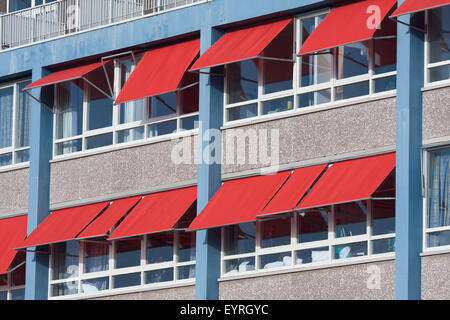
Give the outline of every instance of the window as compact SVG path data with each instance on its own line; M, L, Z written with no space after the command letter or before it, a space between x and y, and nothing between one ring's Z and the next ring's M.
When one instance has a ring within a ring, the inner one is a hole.
M342 260L348 261L362 259L369 257L392 257L395 252L395 170L385 180L369 200L358 201L305 210L297 212L260 219L255 222L223 227L222 232L222 276L228 276L248 272L255 272L273 269L280 269L292 267L315 266L323 264L335 263Z
M425 83L427 84L439 82L448 80L450 77L450 49L449 45L450 41L450 6L447 5L436 9L428 10L426 14L427 20L427 37L425 53L426 59L425 64L426 62Z
M115 105L111 99L103 93L111 93L116 97L142 57L142 54L117 58L105 64L107 79L102 67L89 74L88 79L94 86L85 81L77 80L56 85L55 141L54 156L58 156L115 145L119 145L136 141L140 141L187 130L197 129L198 113L198 74L186 73L181 85L182 89L152 97Z
M23 263L17 266L10 273L0 275L0 300L25 300L25 264Z
M450 164L450 148L446 147L430 151L428 158L428 168L427 191L426 218L424 223L425 231L424 241L425 243L425 248L436 248L450 245L450 211L449 207L450 201L450 172L449 168Z
M300 50L301 46L325 17L326 13L300 17L277 36L264 52L264 57L275 57L276 59L263 58L244 61L227 65L226 74L225 121L228 122L276 113L322 105L331 104L338 101L372 95L384 92L391 92L396 89L396 24L386 18L382 23L381 30L378 30L375 38L366 41L349 44L317 53L304 55L296 58L295 62L289 61ZM295 37L298 48L293 47Z
M73 241L52 245L50 261L51 261L51 276L49 297L80 296L91 294L101 295L110 292L114 292L118 289L138 287L152 288L162 284L170 284L185 281L191 281L195 276L195 256L196 234L179 231L172 231L115 241L97 240Z
M30 148L29 134L30 112L30 97L25 94L22 90L31 82L25 81L4 86L0 86L0 168L28 162L30 156L29 152Z

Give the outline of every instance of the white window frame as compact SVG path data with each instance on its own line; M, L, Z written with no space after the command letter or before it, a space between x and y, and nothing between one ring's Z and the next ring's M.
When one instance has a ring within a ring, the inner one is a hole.
M373 242L379 240L395 238L395 233L384 234L380 235L372 235L372 202L378 200L396 200L390 196L385 198L371 198L365 201L367 207L366 232L365 234L341 238L337 238L335 234L335 205L332 205L328 218L328 239L324 240L302 243L298 243L298 220L299 212L289 213L283 216L290 215L291 223L291 243L287 245L267 248L261 248L261 243L262 237L261 226L263 219L256 220L256 230L255 251L250 253L233 255L225 255L225 233L226 227L222 228L221 270L221 278L233 277L243 275L252 275L264 272L274 272L291 269L300 270L339 264L351 261L358 263L363 263L372 258L391 258L395 257L395 252L391 252L376 254L373 253ZM367 242L367 255L359 257L353 257L338 259L334 259L334 247L340 245L358 243L361 242ZM296 264L296 252L301 250L318 248L328 247L329 259L324 261L301 264ZM292 265L266 269L260 265L261 256L271 254L285 253L290 252ZM252 257L255 259L255 270L235 273L226 273L225 265L227 261L243 258L249 258ZM279 219L283 215L275 215L269 219Z
M29 165L29 161L24 162L16 163L17 159L17 153L23 151L30 150L30 146L22 147L17 147L17 130L18 132L17 124L17 120L19 104L19 96L21 93L19 89L19 85L31 81L31 79L22 80L4 85L0 85L0 89L13 88L13 104L12 127L12 133L11 135L12 139L12 143L10 147L0 149L0 156L6 154L11 153L12 155L11 164L6 166L0 166L0 171L7 170L12 168L25 166ZM28 128L29 136L31 135L30 127ZM30 125L31 118L27 124ZM26 98L29 99L29 97Z
M432 152L442 149L450 149L450 145L438 146L440 147L430 148L423 151L423 165L422 163L423 171L423 210L423 246L422 251L431 253L437 251L450 250L450 244L444 246L430 247L428 244L428 235L431 233L446 231L450 231L450 226L439 227L431 228L428 227L429 211L428 195L430 191L429 188L429 181L431 166L431 162L430 160Z
M424 45L425 46L424 55L424 87L444 85L450 83L450 79L446 79L439 81L430 82L430 69L437 67L441 67L443 66L450 65L450 60L440 61L442 62L430 63L429 61L430 57L429 54L430 46L431 24L430 20L431 10L426 10L425 15L425 29L426 29Z
M98 297L115 294L121 294L132 293L141 290L152 290L166 288L181 285L191 285L195 283L195 278L183 279L178 279L178 268L197 265L195 260L184 262L179 262L178 247L179 249L179 233L184 231L177 230L172 232L174 237L173 257L172 261L150 264L147 263L147 251L148 235L138 237L141 243L141 252L140 265L138 266L123 268L115 268L115 255L117 242L121 240L106 241L80 240L78 274L78 276L66 279L58 280L53 280L53 265L52 258L54 245L51 245L49 260L49 279L48 296L49 300L78 299L89 297ZM86 273L84 271L84 255L86 242L108 243L109 249L109 269L105 271ZM145 272L155 270L167 269L172 267L174 274L173 281L145 284ZM93 293L82 293L82 281L85 280L99 279L100 278L108 278L109 284L109 289L100 291ZM114 277L121 275L132 274L135 273L140 273L141 279L140 285L121 288L113 288ZM76 280L78 287L78 293L76 294L61 296L52 296L52 285L68 283Z
M17 286L13 286L12 283L13 272L23 266L25 263L23 262L17 266L12 270L5 274L2 274L2 276L6 276L7 280L7 285L3 286L0 286L0 292L7 292L7 300L13 300L13 291L25 289L25 284L23 285Z
M393 71L379 74L374 74L374 63L373 58L374 38L368 40L369 44L369 70L367 74L341 79L336 79L336 62L333 60L331 80L329 82L307 86L308 87L300 87L299 79L301 66L301 58L297 54L300 50L302 41L300 29L302 20L314 17L329 13L331 10L323 10L301 15L295 17L293 25L294 29L294 51L295 61L293 64L293 89L268 94L264 94L264 81L263 58L259 58L258 89L258 98L242 102L228 104L228 85L227 81L228 65L225 66L224 89L225 87L224 100L224 124L232 123L237 124L254 120L260 118L269 117L275 114L283 115L298 112L300 109L306 112L316 110L318 106L323 107L331 107L343 102L349 103L361 101L391 94L395 94L396 89L375 93L375 80L389 77L397 75L397 71ZM347 85L360 83L369 81L369 94L346 99L335 100L335 88ZM331 101L327 103L317 104L311 106L300 108L299 103L299 95L328 89L331 91ZM262 113L262 104L265 102L288 97L293 97L293 105L292 109L264 115ZM258 105L257 110L257 115L253 117L231 121L228 121L228 110L233 108L256 104ZM335 53L332 60L337 58ZM338 48L333 48L334 53Z
M167 116L155 118L149 118L148 109L149 98L144 98L146 105L143 121L138 121L121 124L119 122L120 104L113 104L112 125L108 127L92 130L88 130L89 90L92 90L92 86L86 81L84 81L83 114L83 119L82 134L66 138L56 139L58 106L55 108L53 126L53 159L58 159L95 152L107 151L117 147L127 148L141 142L156 142L162 139L167 140L171 140L181 133L188 132L195 132L199 129L186 130L182 129L182 121L185 119L199 116L199 111L186 114L182 114L181 110L180 95L177 93L199 83L176 90L177 94L177 112ZM150 126L155 124L176 121L177 123L175 132L168 134L149 137ZM144 138L121 143L118 142L118 134L120 131L140 128L144 126ZM104 134L113 134L112 144L101 147L91 149L87 149L87 139ZM82 150L80 151L57 155L56 146L60 143L73 141L82 139ZM114 59L114 83L112 84L114 93L114 98L116 98L121 88L121 72L119 58ZM56 85L55 90L55 105L57 102L58 90ZM135 68L138 62L136 62L132 69Z

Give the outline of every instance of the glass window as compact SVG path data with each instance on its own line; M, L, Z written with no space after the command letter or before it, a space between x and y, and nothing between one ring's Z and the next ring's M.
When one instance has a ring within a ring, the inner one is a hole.
M160 263L164 262L173 261L174 257L173 244L174 236L173 232L167 232L148 236L147 251L147 263L150 264Z
M247 223L243 224L230 226L224 228L224 249L225 255L232 255L250 253L255 251L256 240L256 227L255 223Z
M429 25L430 25L428 37L429 37L429 63L434 63L443 61L450 60L450 52L449 48L450 40L450 6L447 5L440 8L437 8L429 11Z
M270 114L293 109L294 99L291 95L290 97L267 101L262 103L262 107L263 109L262 113L265 114Z
M395 233L395 200L373 200L372 209L372 214L373 218L372 225L373 235L379 235L386 234Z
M191 279L195 278L195 265L189 265L180 267L177 268L178 272L178 279L181 280L187 279Z
M116 242L116 249L115 264L116 262L115 268L119 269L120 268L125 268L129 267L138 266L141 264L141 239L132 239L130 240L121 240Z
M277 219L266 220L261 222L261 230L262 234L261 245L262 248L277 247L275 246L289 245L291 242L291 217L288 215L284 216L284 217Z
M367 207L365 201L359 201L355 202L337 205L335 207L335 226L336 238L348 237L365 234L367 231Z
M129 274L119 275L113 277L114 288L122 288L141 285L141 273L139 272L137 273L133 273Z
M13 114L13 107L14 89L15 88L11 87L0 89L0 150L4 148L10 147L12 146Z
M149 271L145 272L146 279L146 283L148 284L155 283L166 282L173 281L174 279L174 269L172 268L165 268L167 269L162 269Z
M321 262L330 261L330 254L329 247L318 247L320 248L306 249L297 251L297 257L295 263L298 264L318 263Z
M85 268L84 272L87 273L97 272L109 270L109 243L104 243L85 242L84 255L84 268Z
M82 293L86 294L99 292L100 291L108 290L109 288L109 277L103 277L101 278L91 279L82 281L81 284Z
M6 291L0 291L0 301L4 301L8 300L8 292Z
M25 289L23 288L21 289L17 289L11 290L11 300L25 300Z
M258 99L258 85L259 63L259 59L253 59L231 64L227 66L227 84L228 104L230 104Z
M57 115L56 120L57 122L56 139L61 139L81 135L83 130L83 103L84 97L83 82L79 81L72 81L63 83L57 85Z
M29 146L29 135L30 113L30 103L31 99L28 95L24 93L23 89L31 82L29 81L27 82L23 82L18 85L19 92L18 107L16 113L16 148L21 148ZM28 156L18 161L15 163L28 161Z
M292 263L291 252L286 252L282 253L270 254L261 256L261 269L269 269L283 267L287 267L292 266Z
M79 245L78 241L70 241L53 245L52 254L52 268L53 272L52 279L55 280L60 280L74 278L78 277L79 273Z
M194 232L179 232L179 239L178 258L178 262L182 262L195 261L196 257L196 233Z
M112 126L113 108L113 101L95 88L91 87L90 86L89 93L88 121L88 130L93 130L107 127Z
M367 254L367 242L357 242L359 243L354 243L342 245L339 245L335 247L335 252L334 259L343 259L355 257L359 257L366 256Z
M320 208L318 209L313 209L303 212L298 215L298 239L299 243L304 243L324 240L328 239L328 223L330 208Z
M245 257L247 258L243 258L228 260L225 261L225 274L230 275L232 274L246 272L255 270L255 257Z
M254 117L258 115L258 105L256 104L251 104L249 105L241 106L228 109L227 110L227 115L228 121L233 121L237 120L250 118Z
M369 69L369 42L366 41L362 42L358 42L341 46L336 49L336 61L337 59L336 68L336 79L342 79L346 78L360 75L368 73Z

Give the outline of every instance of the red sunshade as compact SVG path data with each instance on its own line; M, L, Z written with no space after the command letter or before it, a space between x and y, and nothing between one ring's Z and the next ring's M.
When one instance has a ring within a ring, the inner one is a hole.
M397 9L392 15L391 17L394 17L402 15L409 14L417 12L435 8L443 6L450 4L450 0L425 0L427 1L421 0L405 0Z
M370 11L369 8L379 8L379 25L396 3L398 0L364 0L336 6L323 20L307 39L304 43L299 53L301 55L323 50L355 42L363 41L372 38L377 29L377 25L373 26L374 11Z
M197 187L189 187L146 195L134 209L129 214L111 235L109 238L110 240L166 231L172 230L176 224L188 210L196 200L197 194Z
M115 102L117 104L174 91L179 88L183 76L192 62L199 53L200 49L200 39L194 39L149 50L145 54L124 85Z
M78 79L86 75L90 72L102 66L102 62L95 62L58 71L55 72L28 85L24 90L33 89L33 88L45 86L58 83L60 82L73 80Z
M108 201L99 203L53 211L27 238L25 241L20 244L18 248L24 248L72 240L95 218L96 218L109 203Z
M27 234L27 215L10 218L0 220L0 275L7 272L17 253L14 249L23 242Z
M237 179L235 180L225 181L221 188L215 194L206 206L189 227L189 231L217 227L254 221L264 208L285 182L291 173L289 170L272 175L268 175Z
M141 196L132 197L116 200L103 212L101 216L94 220L77 238L80 239L94 238L96 237L107 236L109 232L125 214L129 212L132 207L143 197Z
M291 18L281 20L268 22L252 26L240 28L227 32L212 46L202 55L192 67L191 70L196 70L230 63L255 58L261 55L264 50L275 38L293 20Z
M327 166L327 164L320 165L296 169L294 172L280 190L261 213L257 216L261 216L278 213L283 213L292 211L297 205L301 199L319 176Z
M370 198L377 189L395 168L396 162L396 153L386 154L334 163L323 175L312 189L300 203L297 209L324 206L332 204L342 203L366 199Z

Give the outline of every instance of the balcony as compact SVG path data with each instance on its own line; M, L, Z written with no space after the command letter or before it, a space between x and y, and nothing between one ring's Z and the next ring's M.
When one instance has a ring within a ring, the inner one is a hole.
M0 51L26 45L96 28L105 26L135 18L157 14L211 0L60 0L54 2L6 14L0 16Z

